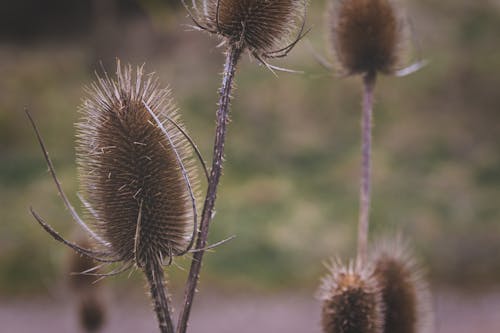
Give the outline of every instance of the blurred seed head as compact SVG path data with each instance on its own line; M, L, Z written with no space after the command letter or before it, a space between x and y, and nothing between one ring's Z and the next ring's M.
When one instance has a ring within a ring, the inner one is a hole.
M90 295L81 298L79 302L79 319L81 327L83 328L85 332L98 332L103 326L106 320L106 312L104 306L96 295Z
M429 294L428 289L421 276L420 270L413 257L409 254L408 247L398 238L394 239L381 241L376 247L372 257L372 261L374 269L374 276L380 288L385 309L384 333L416 333L420 331L429 324Z
M322 322L323 332L328 333L381 333L383 321L383 307L381 299L381 295L376 282L373 278L370 270L359 267L352 263L347 266L342 265L340 262L333 262L327 267L329 271L322 280L318 295L319 298L322 302Z
M400 20L399 20L394 6L390 0L333 0L334 4L331 9L329 22L334 51L338 62L344 72L349 75L370 73L374 74L378 72L391 75L398 63L398 54L402 37Z
M116 78L100 77L88 89L80 109L82 117L77 126L77 160L82 191L93 210L92 215L97 233L111 245L112 251L125 261L136 260L137 266L142 266L147 259L153 257L157 259L171 257L184 251L190 242L193 231L193 215L191 198L183 173L182 165L193 183L196 179L188 142L178 129L168 121L167 117L179 123L179 117L168 90L159 88L158 80L151 74L144 76L142 66L133 71L131 67L122 67L118 61ZM148 106L170 134L171 142L157 125L143 103Z

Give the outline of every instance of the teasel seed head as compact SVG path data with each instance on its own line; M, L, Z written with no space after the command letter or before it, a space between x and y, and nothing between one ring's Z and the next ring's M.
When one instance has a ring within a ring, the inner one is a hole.
M220 36L225 44L247 50L257 58L272 58L285 56L304 35L305 12L308 0L205 0L194 7L195 10L193 14L185 3L185 5L197 27L204 30ZM298 36L293 40L291 36L298 30Z
M92 210L95 232L110 245L111 251L124 262L133 262L142 268L149 259L160 260L182 254L191 246L194 233L193 217L195 213L193 191L196 184L196 176L188 141L173 123L179 124L179 116L173 103L168 89L160 89L158 81L152 74L144 75L142 67L132 70L131 66L122 67L118 60L116 78L100 77L91 85L80 109L82 117L77 126L77 160L82 191ZM156 119L163 124L163 129L157 125Z
M88 256L84 256L72 250L69 255L68 265L69 275L69 286L75 295L78 306L78 313L79 323L84 332L96 332L100 330L104 324L106 315L106 308L102 296L101 286L95 283L97 278L95 274L101 273L97 268L98 264ZM93 246L88 238L80 234L78 238L78 244L83 247L90 248Z
M390 74L394 72L398 63L398 54L402 40L401 25L394 6L390 0L332 0L335 1L330 14L329 24L335 54L342 71L349 75L362 74L375 74L379 72L385 74Z
M347 266L342 265L339 261L332 261L332 263L327 267L329 271L323 279L318 293L318 297L322 302L322 322L323 332L328 333L381 333L383 322L383 308L380 291L377 286L376 282L373 278L370 270L352 263Z
M218 0L220 1L209 1L208 22L211 27L218 28L221 35L228 39L229 43L237 43L242 42L251 49L266 52L270 51L279 46L283 39L289 35L296 29L297 23L300 18L303 6L303 0Z
M430 323L430 318L429 293L428 288L422 277L421 271L409 251L407 245L399 238L384 240L376 245L371 259L374 269L374 276L380 288L385 309L384 333L415 333L424 331Z
M79 301L79 319L81 327L83 328L85 332L98 332L103 326L106 320L106 311L104 305L96 295L87 295L82 297Z

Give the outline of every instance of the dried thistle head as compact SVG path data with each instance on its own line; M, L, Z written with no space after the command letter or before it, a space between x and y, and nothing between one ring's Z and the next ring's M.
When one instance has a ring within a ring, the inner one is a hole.
M230 45L237 45L242 49L246 48L258 59L280 57L285 56L303 36L305 10L308 0L204 0L194 7L194 13L185 5L197 27L222 37L224 42ZM290 36L299 29L298 36L291 42Z
M376 246L371 259L374 269L374 276L380 288L385 309L384 332L389 333L415 333L420 332L422 328L429 324L428 315L430 314L428 301L429 297L428 289L421 276L420 270L413 257L409 254L408 247L398 238L394 240L386 240L382 241Z
M77 126L77 157L81 186L94 220L95 232L108 244L112 253L123 261L134 261L141 268L148 259L163 259L182 254L190 247L194 233L193 216L196 212L192 188L196 179L188 142L174 124L180 120L168 89L160 89L157 79L152 75L143 76L142 66L133 71L130 66L123 68L118 62L116 79L105 77L91 85L80 109L82 117Z
M336 2L331 11L329 21L331 37L335 54L338 62L345 73L349 75L360 74L375 74L379 72L386 74L390 74L394 72L398 63L398 54L402 37L401 32L401 24L391 0L334 0Z
M322 281L318 294L318 298L322 301L322 322L323 332L328 333L381 333L383 322L383 307L381 299L381 295L376 282L373 278L370 270L362 268L357 265L352 263L347 266L342 265L340 262L333 262L327 267L329 271Z

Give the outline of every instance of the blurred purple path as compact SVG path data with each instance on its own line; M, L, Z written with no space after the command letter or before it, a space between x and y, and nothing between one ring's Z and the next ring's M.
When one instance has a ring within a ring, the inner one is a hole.
M195 304L190 332L245 333L263 332L312 333L320 333L318 314L320 305L307 295L285 295L236 297L202 293ZM467 296L449 292L438 293L434 300L436 333L500 333L500 292ZM12 301L0 300L0 333L79 332L76 323L75 305L69 301L28 301L18 300ZM155 320L146 299L139 298L137 302L120 300L111 301L114 305L109 313L107 325L102 332L130 333L157 332Z

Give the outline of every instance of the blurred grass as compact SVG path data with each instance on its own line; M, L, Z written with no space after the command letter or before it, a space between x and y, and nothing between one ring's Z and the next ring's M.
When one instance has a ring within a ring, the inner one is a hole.
M431 64L420 72L405 78L380 77L376 92L374 141L373 238L401 230L414 243L434 282L459 285L469 288L498 284L500 277L500 263L495 256L500 250L500 94L500 45L496 42L500 24L500 7L494 2L455 1L408 1L416 36ZM218 197L217 214L209 237L213 243L235 233L236 239L207 256L202 277L203 284L229 285L235 288L314 288L323 269L321 262L331 256L352 257L356 233L358 184L360 89L358 78L341 79L333 77L317 64L303 42L278 65L305 70L305 75L280 74L278 79L246 56L240 64L227 143L227 162ZM26 210L31 204L64 235L71 235L74 228L55 191L31 130L21 110L27 105L37 120L65 189L75 204L78 187L73 148L74 127L83 87L91 82L99 57L91 39L81 37L73 41L37 42L26 45L0 44L0 248L0 294L40 293L63 271L65 251L36 225ZM188 127L208 160L210 155L218 88L223 59L214 39L197 32L186 32L181 24L186 23L184 12L180 11L162 21L161 13L155 12L154 22L134 21L120 30L120 44L111 43L107 52L135 65L146 62L146 70L157 72L165 85L170 85ZM308 38L323 53L323 1L315 1L310 7L309 22L315 27ZM185 273L173 267L174 283L181 283ZM188 261L180 259L179 265L188 268Z

